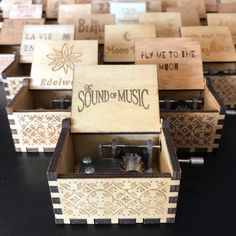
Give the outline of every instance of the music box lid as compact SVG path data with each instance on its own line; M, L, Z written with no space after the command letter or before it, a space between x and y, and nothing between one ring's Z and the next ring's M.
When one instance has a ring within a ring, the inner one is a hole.
M198 40L189 38L139 38L135 40L135 64L157 64L158 80L160 90L203 90L205 85L203 75L203 68L202 61L200 44Z
M157 78L157 70L156 65L93 65L87 66L75 65L73 84L72 99L71 130L72 133L160 133L161 125L160 121L159 102Z
M43 41L36 43L34 50L33 62L32 63L31 74L30 89L41 90L61 90L72 89L73 69L75 64L85 65L96 64L98 63L98 40L84 40L54 41L48 40L50 41Z

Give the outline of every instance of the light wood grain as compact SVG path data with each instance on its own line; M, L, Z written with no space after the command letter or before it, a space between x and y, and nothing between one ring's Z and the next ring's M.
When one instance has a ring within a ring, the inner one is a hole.
M60 6L59 4L58 15L58 23L60 24L64 24L68 18L73 19L73 18L77 18L81 15L90 15L91 13L91 4L61 4Z
M160 90L191 89L197 89L202 90L204 89L203 72L202 64L201 51L199 42L195 39L181 38L158 38L154 39L135 39L135 64L157 64L158 80Z
M43 25L45 21L45 19L4 19L3 24L1 31L0 44L7 45L20 45L21 43L22 37L22 33L24 25Z
M236 43L236 12L234 13L215 13L207 14L207 21L209 26L228 26L232 35L234 43L235 45Z
M199 0L195 1L189 0L177 0L177 7L179 8L183 8L187 6L189 8L193 8L197 9L199 14L200 18L205 18L206 16L205 0Z
M218 6L218 12L221 13L236 13L236 3L219 3Z
M114 25L115 23L115 15L107 14L92 14L88 15L83 15L77 16L74 18L69 18L64 21L64 23L69 24L75 24L76 29L75 32L75 39L78 40L98 40L99 45L100 44L104 44L105 25Z
M197 10L193 8L188 8L184 7L186 8L167 8L166 12L179 12L181 13L182 25L183 26L200 26L200 20L199 15Z
M156 28L156 37L176 37L180 36L179 34L179 30L182 24L181 19L181 14L178 12L168 12L162 13L164 12L159 12L157 13L140 13L139 16L139 23L142 24L154 24Z
M83 66L77 66L76 64L74 76L72 106L72 120L71 131L75 133L84 133L125 132L160 132L160 124L158 100L157 71L155 65L127 65ZM95 99L96 90L99 94L103 94L102 98L99 99ZM90 96L92 92L94 95L94 105L92 104Z
M74 32L75 28L74 25L54 25L32 26L28 26L28 25L24 27L23 31L21 47L20 54L20 62L23 63L32 63L33 56L34 54L34 50L35 44L40 42L41 41L59 41L66 40L64 41L73 40L74 38Z
M206 12L217 12L218 8L217 5L218 4L218 0L204 0L205 2L205 6Z
M224 62L235 61L236 59L236 55L234 46L231 34L228 27L224 26L197 26L193 27L181 27L181 36L184 37L196 38L199 39L201 47L202 52L202 56L203 62Z
M125 25L119 24L121 25L106 25L105 28L104 57L104 61L107 62L134 62L134 39L137 38L147 37L150 38L156 38L155 27L156 26L152 25L124 24Z
M36 45L34 55L32 66L31 75L32 78L30 86L31 89L72 89L73 69L75 64L85 65L94 64L96 65L98 60L98 45L97 41L91 40L76 40L72 41L49 41L40 43ZM66 58L66 60L63 59Z

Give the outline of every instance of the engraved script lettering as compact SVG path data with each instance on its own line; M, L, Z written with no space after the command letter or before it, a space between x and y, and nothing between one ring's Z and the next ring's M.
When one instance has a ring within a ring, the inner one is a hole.
M91 19L91 25L86 25L86 23L85 19L81 18L79 18L79 21L78 32L81 33L85 32L90 33L94 33L96 35L100 33L103 33L105 28L105 26L103 25L99 25L98 21L96 20Z
M210 42L210 46L208 47L203 47L202 49L202 53L207 56L208 56L213 53L219 54L223 52L229 52L231 51L231 47L229 46L225 46L223 41L222 40L222 44L216 43L218 42L214 39Z
M179 51L155 51L146 52L148 51L142 52L141 53L141 59L144 60L148 60L152 59L154 60L163 59L167 59L169 58L173 60L174 59L176 59L176 62L168 63L160 63L160 62L157 64L159 72L160 71L177 71L179 70L179 66L178 59L181 58L185 58L187 59L196 57L195 52L194 50L183 50Z
M149 109L150 105L145 102L146 98L149 94L149 93L148 89L128 89L112 91L113 92L106 90L93 90L93 85L85 85L84 90L80 90L78 93L78 111L81 112L86 108L88 108L92 106L92 105L96 105L100 103L106 103L110 101L111 100L115 100L119 102L129 103L134 105L139 106L147 110Z

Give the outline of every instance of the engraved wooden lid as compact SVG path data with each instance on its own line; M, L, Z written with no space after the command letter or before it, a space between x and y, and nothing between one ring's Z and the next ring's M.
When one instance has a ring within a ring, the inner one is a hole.
M156 65L108 65L86 66L76 65L74 73L72 103L71 126L71 133L159 133L161 125L160 123L159 104L157 77L157 70Z
M72 89L73 71L74 65L77 64L84 65L97 64L98 60L98 42L95 40L81 40L65 41L59 40L61 41L46 41L40 42L35 46L33 59L31 71L31 76L30 89L35 89L46 90L55 89L59 90L66 89Z
M135 64L156 64L157 68L159 88L161 90L191 90L189 89L204 90L203 68L202 63L201 50L199 42L197 39L185 38L140 38L135 40Z
M202 56L203 62L234 62L236 61L236 57L235 48L233 42L232 36L228 26L196 26L192 27L188 26L190 27L181 27L181 37L197 38L200 42L202 52Z

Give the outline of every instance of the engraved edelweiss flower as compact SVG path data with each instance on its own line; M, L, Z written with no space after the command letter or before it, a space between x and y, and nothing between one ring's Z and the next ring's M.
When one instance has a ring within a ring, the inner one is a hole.
M47 56L52 62L48 65L53 66L51 71L57 71L63 68L65 73L67 74L69 69L72 70L73 70L74 64L77 63L81 62L81 60L79 58L84 54L80 52L73 52L74 48L74 46L69 47L68 44L69 43L64 43L61 49L60 50L54 49L53 48L53 53L48 54Z

